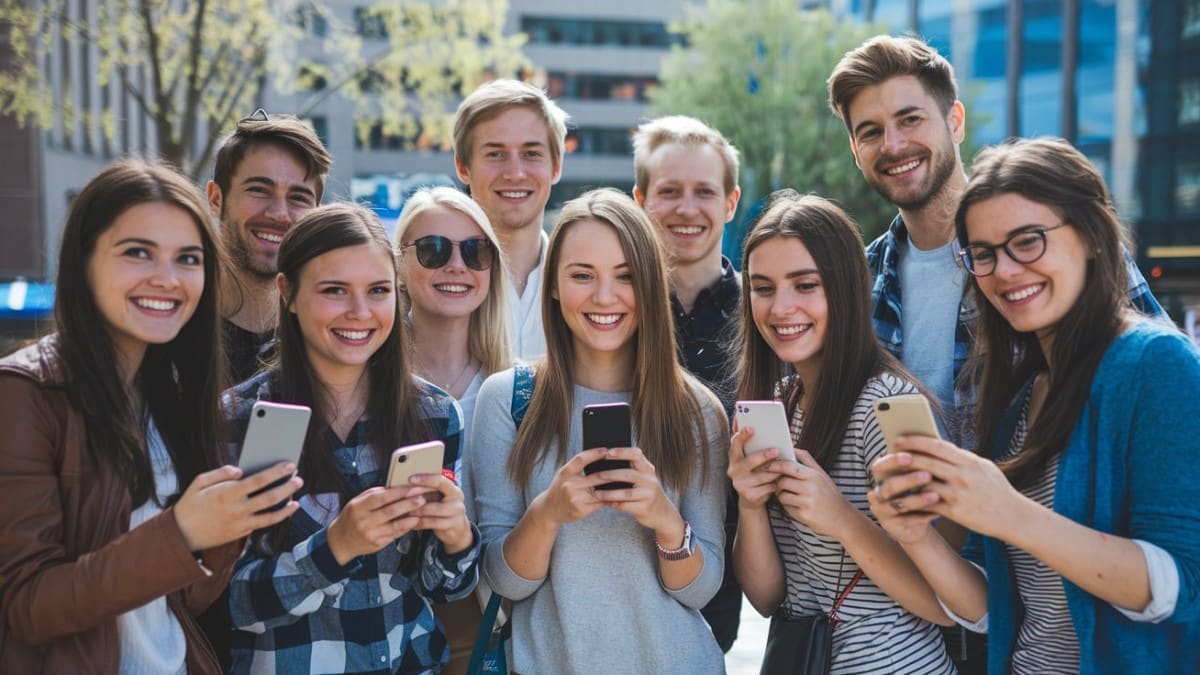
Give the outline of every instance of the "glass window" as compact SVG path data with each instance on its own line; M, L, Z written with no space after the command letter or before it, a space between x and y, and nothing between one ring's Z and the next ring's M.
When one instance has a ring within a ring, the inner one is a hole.
M1200 123L1200 77L1180 81L1179 93L1178 124L1182 126Z
M1058 0L1037 0L1024 3L1022 39L1022 69L1020 87L1020 136L1061 135L1061 111L1062 77L1061 67L1062 3Z
M1181 26L1181 37L1186 39L1200 36L1200 0L1184 0L1181 4L1182 17Z
M582 20L535 16L523 16L520 21L521 31L527 35L530 44L561 44L607 46L636 46L664 48L681 43L680 36L669 33L665 23L640 21Z

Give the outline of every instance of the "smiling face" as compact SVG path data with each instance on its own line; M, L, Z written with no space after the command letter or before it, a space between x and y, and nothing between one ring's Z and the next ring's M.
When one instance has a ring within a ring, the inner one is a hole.
M706 261L719 260L724 224L732 218L740 192L736 186L730 194L725 192L725 164L718 150L709 144L687 144L668 143L659 147L647 161L649 179L645 195L635 187L634 196L659 228L664 242L676 264L686 266Z
M318 183L316 177L306 178L306 166L289 152L275 145L259 145L248 150L235 170L226 195L210 180L208 191L210 206L220 215L222 236L235 270L263 279L273 278L277 268L278 249L284 235L301 217L317 206Z
M899 76L862 89L852 100L847 108L852 150L857 164L869 184L885 199L903 209L919 210L940 193L956 172L962 173L957 146L964 138L964 111L961 103L955 102L946 115L942 114L935 99L927 92L915 76Z
M617 234L612 226L598 220L583 220L572 224L564 236L551 294L559 303L561 313L571 333L577 368L596 362L598 358L615 354L632 357L638 323L637 304L633 277Z
M1014 262L1004 250L997 250L994 274L975 279L984 296L1017 332L1035 332L1042 343L1043 353L1049 353L1049 342L1057 324L1075 304L1087 283L1089 248L1074 227L1067 226L1046 232L1046 246L1044 254L1034 262L1026 264ZM1017 232L1033 228L1049 228L1062 223L1061 216L1048 207L1016 194L1006 193L972 204L965 215L969 244L994 245L1002 243Z
M545 120L532 107L518 106L507 109L491 119L479 123L470 131L470 152L467 158L454 157L458 176L470 189L471 196L484 210L493 226L499 230L541 226L544 211L549 199L551 186L557 182L561 174L561 166L556 166L551 155L551 132Z
M428 270L420 264L414 248L407 248L402 251L401 272L411 301L414 315L426 315L447 318L468 318L486 299L490 286L491 270L473 270L464 264L459 246L453 246L450 260L442 268ZM484 239L486 234L471 218L458 210L442 206L431 206L415 217L404 233L404 244L410 243L425 236L440 235L456 242L471 239Z
M798 237L778 236L761 242L749 255L747 268L750 284L751 311L757 330L779 359L793 365L804 382L814 381L819 372L828 318L828 308L822 278L808 249Z
M179 207L164 202L150 202L136 205L122 212L105 231L98 236L87 264L87 278L123 368L130 374L139 366L147 345L168 343L175 338L194 313L204 289L204 251L199 227L190 215Z
M363 244L333 250L313 258L300 270L298 288L290 296L283 276L278 277L281 289L289 299L288 310L296 314L309 360L319 377L326 382L350 379L360 375L371 357L389 337L395 321L396 305L394 282L395 275L390 251L371 244Z

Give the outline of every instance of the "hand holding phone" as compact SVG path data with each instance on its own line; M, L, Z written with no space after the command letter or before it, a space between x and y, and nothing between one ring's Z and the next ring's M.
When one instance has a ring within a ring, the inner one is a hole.
M387 487L412 486L410 479L415 474L428 474L441 475L444 455L444 444L440 439L398 448L391 455L386 485ZM430 501L441 500L441 492L432 492L425 495L426 499Z
M783 403L775 400L770 401L737 401L735 405L735 419L739 429L752 428L755 434L747 440L744 450L746 454L758 452L771 448L779 449L780 458L796 462L792 438Z
M625 447L632 447L630 406L626 403L586 405L582 413L583 449ZM631 463L626 460L602 459L588 464L584 469L585 475L610 470L631 468ZM596 486L597 490L607 490L633 488L633 483L621 481L615 481Z
M934 438L941 438L929 401L921 394L905 394L878 399L874 405L876 417L888 448L888 452L894 452L895 443L901 435L916 435Z
M308 406L259 400L253 404L238 464L245 478L283 462L289 462L298 465L303 448L311 412ZM251 497L286 483L290 475L269 484ZM283 508L286 504L286 500L265 510L274 511Z

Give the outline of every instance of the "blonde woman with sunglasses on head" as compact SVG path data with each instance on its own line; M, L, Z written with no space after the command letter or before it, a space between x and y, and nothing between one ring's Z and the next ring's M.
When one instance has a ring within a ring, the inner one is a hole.
M468 453L466 430L470 428L477 394L486 376L512 366L506 293L508 271L493 228L482 209L468 195L446 186L418 190L406 203L395 233L400 259L401 287L409 303L415 372L445 390L458 401L463 413L464 439L462 458ZM449 674L465 672L482 613L474 597L435 607L450 642L451 658L443 672Z

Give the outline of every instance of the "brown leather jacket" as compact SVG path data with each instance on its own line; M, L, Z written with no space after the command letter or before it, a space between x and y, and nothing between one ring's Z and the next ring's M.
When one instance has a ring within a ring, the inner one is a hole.
M216 657L192 617L214 602L226 585L242 546L240 541L202 552L204 565L198 564L177 526L172 507L130 532L131 496L109 465L95 463L86 450L87 431L82 416L71 406L62 385L64 379L53 335L0 360L0 673L117 673L121 650L116 617L163 595L181 624L187 641L187 664L190 675L221 672Z

